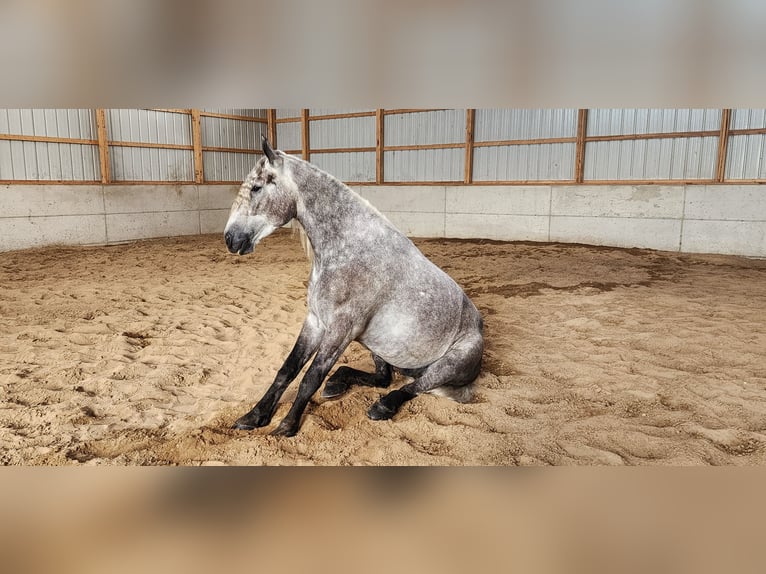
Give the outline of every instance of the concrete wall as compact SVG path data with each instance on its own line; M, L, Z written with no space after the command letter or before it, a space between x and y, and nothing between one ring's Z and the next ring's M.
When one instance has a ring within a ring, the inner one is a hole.
M409 235L425 237L482 238L501 240L553 241L689 252L732 254L766 257L766 185L620 185L598 186L546 185L542 186L362 186L354 188Z
M147 238L189 235L222 231L238 186L186 185L2 185L0 189L0 251L26 248L52 244L109 244Z
M766 185L723 185L547 186L359 186L354 189L389 217L407 235L419 237L484 238L500 240L556 241L692 252L719 253L766 257ZM0 185L0 251L52 244L108 244L146 238L222 232L237 186L205 185L106 185L88 186Z

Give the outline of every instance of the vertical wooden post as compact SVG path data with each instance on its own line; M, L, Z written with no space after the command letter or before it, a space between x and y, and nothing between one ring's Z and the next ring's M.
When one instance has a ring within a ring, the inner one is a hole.
M302 156L305 161L310 161L310 143L309 120L309 109L302 109L301 112L302 138Z
M377 184L382 184L384 180L384 118L383 109L376 109L376 178L375 180Z
M111 180L110 173L107 130L106 123L105 109L95 109L96 116L97 136L98 140L101 183L110 183Z
M725 179L726 160L728 145L731 117L731 109L722 109L717 161L715 180L722 183Z
M466 109L465 152L464 183L468 184L472 183L473 173L474 132L475 116L475 109Z
M575 172L575 176L574 178L576 183L583 183L584 179L584 167L587 127L588 113L588 109L579 109L577 120L576 143Z
M196 184L202 184L204 180L203 155L202 151L201 130L201 124L200 109L191 109L193 152L194 180Z
M277 136L276 110L274 109L267 109L267 136L273 149L278 149Z

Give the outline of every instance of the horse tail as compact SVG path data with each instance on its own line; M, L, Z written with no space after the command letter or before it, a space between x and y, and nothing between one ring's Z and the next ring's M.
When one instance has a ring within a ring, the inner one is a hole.
M437 387L427 392L431 394L448 398L460 403L467 403L473 401L475 394L476 386L473 382L471 383L457 386L448 384Z

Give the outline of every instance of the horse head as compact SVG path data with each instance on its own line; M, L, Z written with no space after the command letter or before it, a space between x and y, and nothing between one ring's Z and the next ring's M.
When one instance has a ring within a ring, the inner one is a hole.
M263 136L262 147L264 155L248 175L240 187L238 194L232 206L229 218L224 231L224 238L230 252L242 255L252 252L256 244L275 230L289 222L296 214L296 187L286 166L285 154L272 149L267 139Z

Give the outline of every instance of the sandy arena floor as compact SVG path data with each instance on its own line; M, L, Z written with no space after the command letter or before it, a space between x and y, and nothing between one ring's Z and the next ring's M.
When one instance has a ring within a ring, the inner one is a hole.
M252 432L229 430L230 424L260 398L292 346L305 313L305 283L309 269L296 237L280 230L245 258L227 254L220 235L158 240L108 247L38 249L0 254L0 464L352 464L503 465L576 464L749 465L766 463L766 261L572 245L417 239L416 244L464 287L485 317L486 354L476 403L463 405L427 394L409 402L392 421L373 422L364 415L381 391L356 387L340 399L310 403L298 436L289 439L267 436L294 398L297 382L287 391L271 426ZM362 346L353 343L338 363L369 369L373 363Z

